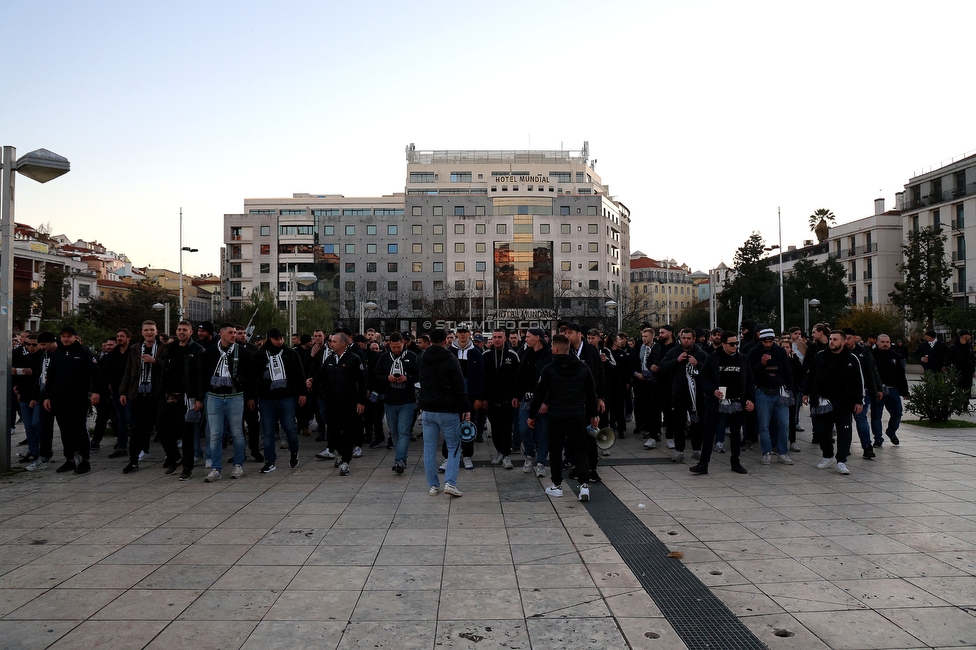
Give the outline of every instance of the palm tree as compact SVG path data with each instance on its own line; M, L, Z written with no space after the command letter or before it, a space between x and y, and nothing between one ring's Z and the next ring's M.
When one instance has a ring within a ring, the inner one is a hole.
M814 211L809 217L809 224L810 228L817 236L819 242L823 242L827 237L828 227L836 223L836 216L829 209L821 208Z

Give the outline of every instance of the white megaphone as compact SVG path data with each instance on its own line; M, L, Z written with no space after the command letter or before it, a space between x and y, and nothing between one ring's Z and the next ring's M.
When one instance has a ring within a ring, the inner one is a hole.
M602 450L607 450L614 445L616 438L616 433L612 428L608 427L601 429L597 429L591 425L586 428L589 435L595 438L597 447Z

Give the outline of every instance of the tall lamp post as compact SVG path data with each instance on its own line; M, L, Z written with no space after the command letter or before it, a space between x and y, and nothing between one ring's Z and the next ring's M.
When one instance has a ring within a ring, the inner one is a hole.
M198 252L198 249L183 245L182 210L180 208L180 221L179 226L180 244L179 275L179 301L178 316L179 320L183 320L185 316L184 303L184 289L183 266L183 252L193 253Z
M608 299L604 304L605 307L612 310L616 311L617 323L617 327L616 332L619 333L621 329L621 310L619 309L619 305L614 299Z
M809 336L809 307L817 307L821 304L819 300L815 298L811 299L804 299L804 334Z
M170 312L169 303L163 303L159 302L161 303L156 303L152 306L154 310L164 310L164 331L168 336L170 333Z
M318 277L314 273L308 272L297 273L297 263L290 266L288 283L289 299L288 303L289 323L289 336L298 332L297 314L298 298L298 290L299 286L309 286L318 281Z
M2 409L0 420L3 425L3 443L0 447L0 464L4 471L9 471L11 462L10 411L12 351L10 342L13 325L13 255L15 171L40 183L45 183L70 171L70 163L66 158L45 149L35 150L17 159L15 146L4 146L2 152L2 207L0 211L0 342L4 348L3 365L0 369L0 402Z
M378 307L377 303L370 301L364 302L366 303L360 302L359 325L359 329L358 333L360 334L364 333L364 327L365 311L367 310L372 311L377 309Z

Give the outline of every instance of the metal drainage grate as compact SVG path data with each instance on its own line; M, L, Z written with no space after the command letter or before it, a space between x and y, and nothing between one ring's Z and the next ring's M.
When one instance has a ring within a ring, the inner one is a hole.
M713 650L721 648L750 649L762 650L767 647L679 560L667 558L669 550L612 492L600 485L591 485L591 496L585 507L680 637L690 650Z

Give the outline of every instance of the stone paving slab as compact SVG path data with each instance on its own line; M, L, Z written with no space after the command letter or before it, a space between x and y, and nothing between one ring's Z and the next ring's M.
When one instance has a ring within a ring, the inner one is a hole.
M160 448L131 475L120 474L124 461L95 454L91 474L20 473L0 479L0 636L3 648L141 647L290 648L681 648L683 643L602 531L568 490L561 500L544 496L545 481L520 471L481 466L458 477L464 497L428 496L417 441L405 475L391 473L392 457L385 449L365 450L349 478L310 456L319 449L303 438L302 465L261 476L250 462L243 479L204 484L202 466L189 483L162 474ZM632 435L616 444L601 470L605 489L611 490L769 648L930 648L976 646L976 432L902 426L900 447L884 446L874 461L852 456L850 477L814 468L820 453L802 432L795 466L760 465L758 450L743 452L746 477L728 472L726 455L715 454L708 476L691 476L687 464L639 461L667 459L666 449L646 451ZM485 465L491 443L478 445L476 460Z

